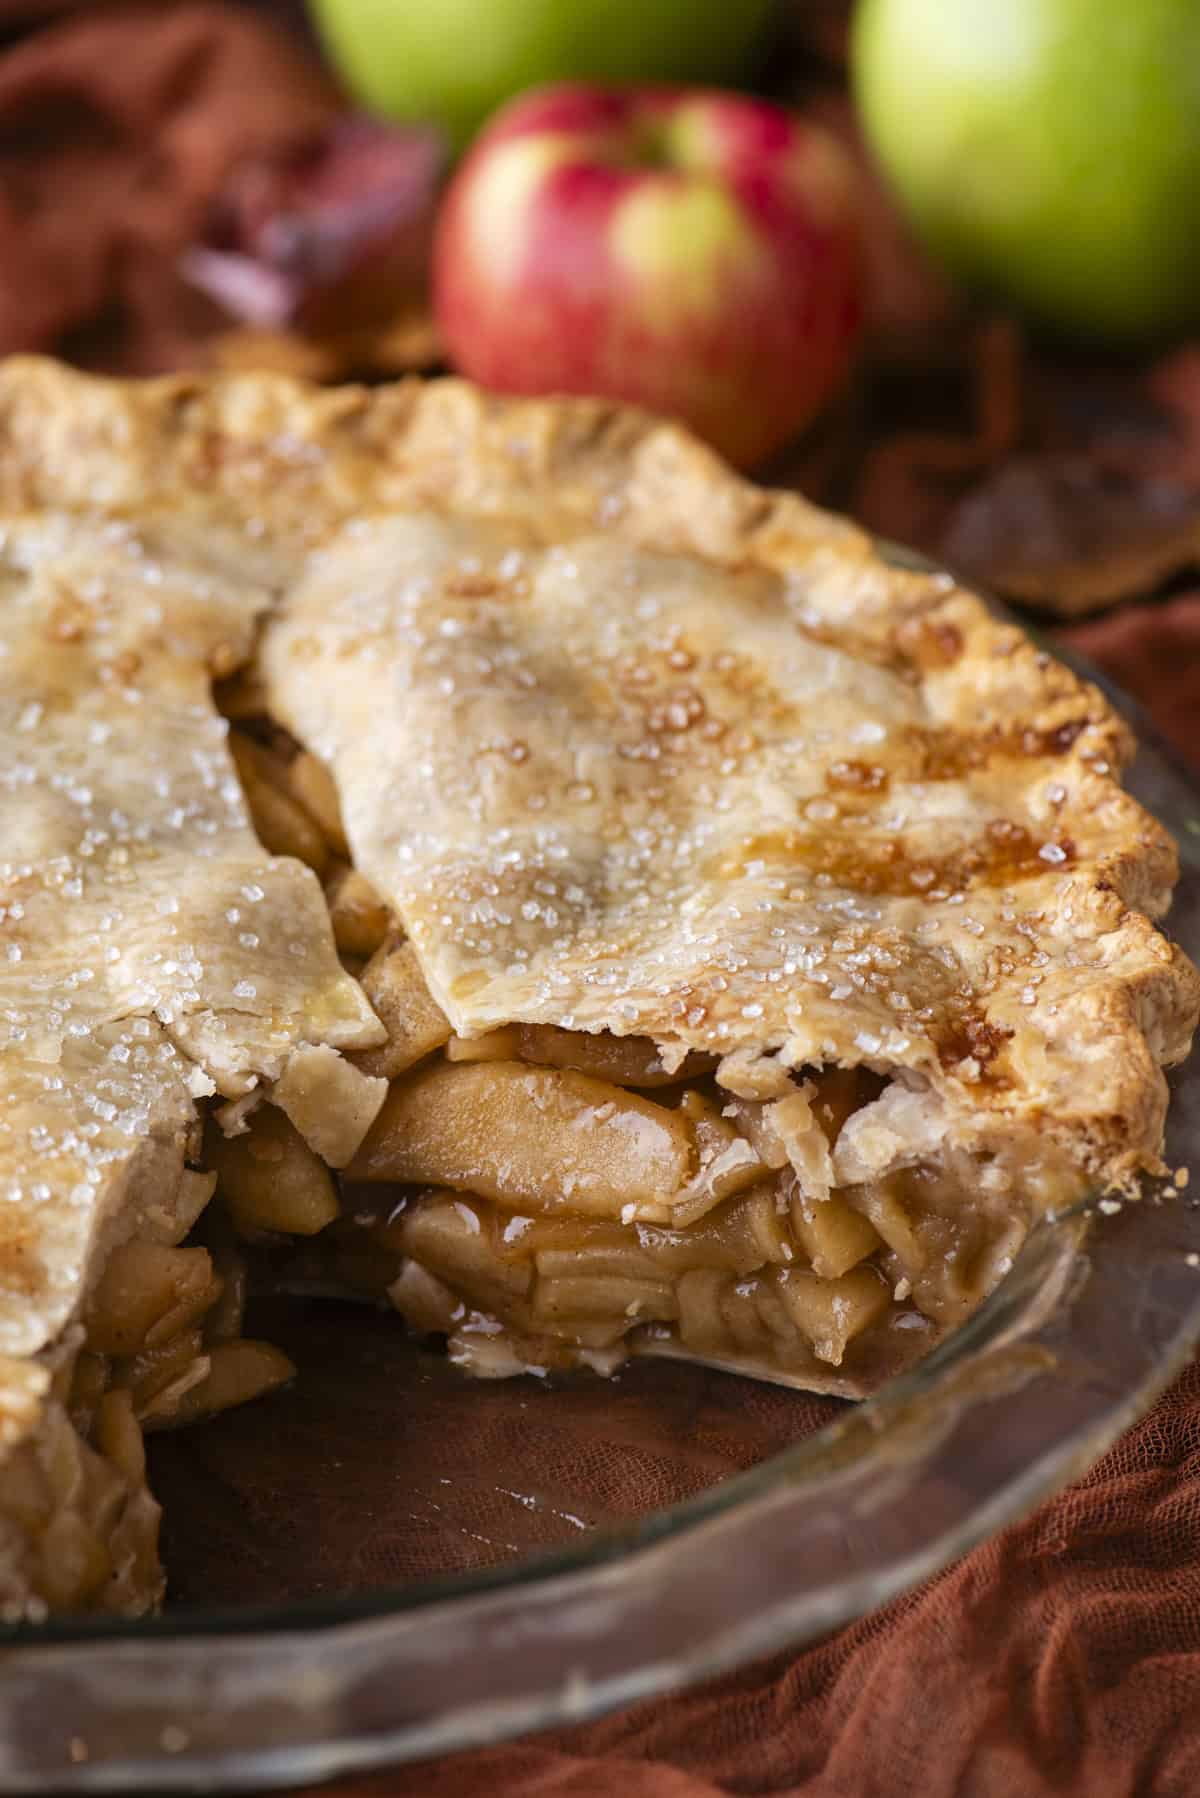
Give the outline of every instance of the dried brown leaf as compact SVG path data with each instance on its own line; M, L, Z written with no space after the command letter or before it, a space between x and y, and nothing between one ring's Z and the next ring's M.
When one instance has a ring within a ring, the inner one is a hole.
M308 143L241 159L213 203L205 236L185 251L180 265L185 277L247 327L272 330L296 325L315 335L346 334L388 320L426 284L436 191L445 155L443 139L431 128L383 124L359 115L345 115Z
M1070 615L1088 611L1152 589L1200 558L1200 494L1168 480L1140 478L1090 457L1026 456L1008 461L960 503L939 547L942 557L967 577L1012 598Z
M1064 628L1059 639L1091 659L1140 700L1152 712L1156 725L1200 768L1200 588L1157 604L1125 607L1102 618Z
M986 320L942 350L938 361L949 364L954 381L965 390L967 429L902 428L877 438L865 455L851 503L858 518L879 535L935 551L962 495L977 478L1013 452L1022 430L1023 346L1019 332L1009 319ZM933 361L928 354L922 367L929 370Z

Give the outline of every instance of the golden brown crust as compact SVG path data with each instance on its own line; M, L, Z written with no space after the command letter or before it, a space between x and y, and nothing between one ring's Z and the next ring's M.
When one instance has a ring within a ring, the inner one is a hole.
M1166 909L1176 870L1171 840L1117 785L1131 738L1103 698L946 580L888 568L859 531L798 499L749 486L679 429L597 402L492 400L458 381L325 391L269 375L111 384L28 359L0 371L0 504L171 518L221 536L269 585L289 591L280 624L267 634L276 698L301 734L323 725L349 813L364 782L336 753L351 719L305 708L286 669L303 614L308 551L321 549L332 587L354 570L378 582L380 565L342 527L365 516L450 518L468 548L519 544L536 559L557 542L625 543L670 561L655 569L743 595L736 628L758 607L771 614L764 652L796 632L814 657L830 651L835 689L847 665L903 716L886 744L813 759L837 824L811 820L759 861L780 853L804 874L806 894L781 920L790 932L821 899L820 885L875 914L821 935L840 979L815 983L801 968L783 980L805 1003L757 1005L737 979L704 994L702 1022L689 1023L678 979L655 998L644 978L621 1012L608 1001L570 1007L581 1026L634 1030L701 1048L783 1049L784 1059L864 1060L919 1075L978 1133L1038 1121L1102 1179L1155 1163L1166 1097L1160 1070L1186 1053L1200 998L1195 970L1147 921ZM356 858L409 924L433 989L461 1032L510 1016L560 1022L563 996L538 999L530 982L499 981L487 954L469 999L470 953L457 915L444 927L423 914L419 888L444 898L445 844L402 879L369 805L360 802ZM573 997L586 996L580 936L559 956L541 925L518 938L546 975L580 974ZM505 818L518 817L530 796L530 766L509 763L487 790ZM455 869L468 910L487 859L468 829ZM490 626L488 596L465 583L450 596L472 631ZM612 923L620 864L595 874L591 908ZM588 936L588 968L635 942L603 927ZM910 805L895 860L878 846L901 791ZM516 647L545 649L552 634L543 615ZM403 719L382 723L401 757L412 751ZM570 669L560 659L548 683L560 699ZM734 881L739 898L753 897L758 873ZM596 646L582 627L563 655ZM669 928L656 948L673 958L680 947Z
M6 1100L0 1120L0 1179L8 1201L0 1224L0 1354L34 1354L61 1331L78 1302L98 1248L131 1227L134 1202L168 1203L180 1179L198 1097L218 1090L230 1098L280 1074L296 1047L311 1041L358 1048L379 1032L368 1006L337 960L320 887L301 864L269 857L255 838L210 694L212 664L246 657L268 595L253 583L231 578L195 544L160 549L151 536L57 512L10 518L0 550L1 720L12 751L0 793L4 843L0 856L0 1055Z

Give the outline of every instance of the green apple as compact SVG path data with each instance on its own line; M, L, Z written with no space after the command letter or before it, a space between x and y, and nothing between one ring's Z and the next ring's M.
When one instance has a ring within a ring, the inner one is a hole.
M434 121L460 147L489 113L511 95L531 85L569 77L611 81L731 81L747 67L760 40L772 0L312 0L315 18L326 48L352 93L369 109L390 118Z
M1163 335L1200 322L1200 0L861 0L852 39L856 93L868 136L906 211L927 244L961 275L1060 330L1121 343Z

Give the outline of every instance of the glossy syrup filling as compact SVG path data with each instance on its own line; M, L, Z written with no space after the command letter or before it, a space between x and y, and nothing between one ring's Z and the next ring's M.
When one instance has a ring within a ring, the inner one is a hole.
M1035 1212L1074 1196L1076 1176L1024 1144L983 1158L946 1146L874 1181L839 1187L808 1175L824 1166L850 1116L879 1097L887 1080L864 1069L810 1069L777 1079L769 1097L745 1098L716 1083L716 1058L690 1053L672 1060L647 1039L518 1024L460 1040L428 992L415 954L382 900L351 864L332 782L316 760L259 719L233 732L234 754L257 828L267 848L305 858L323 878L339 950L389 1032L387 1044L349 1058L390 1085L383 1107L351 1165L334 1179L272 1106L249 1115L245 1135L215 1146L220 1192L243 1230L315 1235L305 1274L388 1299L416 1331L444 1336L454 1359L482 1375L585 1364L608 1370L629 1353L680 1354L742 1367L761 1376L855 1392L913 1358L978 1304L1009 1266Z
M593 1117L598 1139L619 1113L622 1096L584 1086L592 1077L504 1061L489 1067L490 1089L466 1092L449 1064L424 1068L396 1084L352 1172L365 1178L344 1191L344 1216L329 1230L330 1266L347 1283L385 1294L415 1328L445 1335L453 1358L482 1375L585 1364L608 1371L629 1353L684 1355L807 1386L854 1393L917 1356L976 1306L1011 1264L1035 1210L1062 1197L1061 1179L1047 1173L1039 1189L1021 1185L1021 1172L952 1152L873 1181L812 1198L791 1164L775 1110L810 1113L829 1140L881 1083L869 1074L834 1069L797 1082L794 1100L732 1101L709 1081L643 1099L632 1116L644 1137L655 1127L654 1109L695 1146L694 1174L674 1205L647 1197L635 1169L605 1163L603 1141L596 1144L600 1176L586 1182L575 1163L556 1159L555 1127L575 1135L582 1159ZM447 1155L445 1133L483 1113L490 1158ZM523 1165L509 1151L521 1138L539 1145Z

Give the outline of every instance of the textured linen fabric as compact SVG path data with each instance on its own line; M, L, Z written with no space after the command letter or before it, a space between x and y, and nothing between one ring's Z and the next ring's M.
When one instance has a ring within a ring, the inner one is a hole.
M473 1798L500 1793L518 1798L716 1798L717 1794L769 1794L777 1798L1051 1798L1195 1797L1200 1782L1200 1372L1192 1366L1148 1417L1079 1484L924 1587L816 1647L674 1699L646 1704L588 1726L336 1787L341 1798Z

